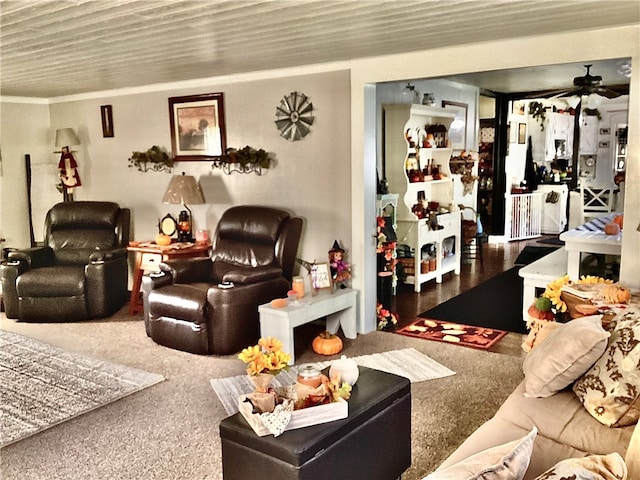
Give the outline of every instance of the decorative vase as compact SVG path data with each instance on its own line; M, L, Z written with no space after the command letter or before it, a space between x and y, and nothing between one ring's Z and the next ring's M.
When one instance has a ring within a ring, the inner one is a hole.
M268 373L261 373L257 375L249 375L250 380L254 384L255 388L255 392L260 393L267 393L273 380L276 377L272 374Z

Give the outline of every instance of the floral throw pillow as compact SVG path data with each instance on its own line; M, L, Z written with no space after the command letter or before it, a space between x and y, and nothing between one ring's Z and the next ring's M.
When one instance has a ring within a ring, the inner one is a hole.
M573 390L589 413L603 424L612 427L617 427L631 425L637 422L640 415L640 314L633 311L618 317L611 326L612 330L605 353L599 359L573 386Z
M561 461L541 475L534 480L566 480L570 479L577 480L626 480L628 476L627 468L623 459L618 453L614 453L607 455L595 455L579 458L572 458Z

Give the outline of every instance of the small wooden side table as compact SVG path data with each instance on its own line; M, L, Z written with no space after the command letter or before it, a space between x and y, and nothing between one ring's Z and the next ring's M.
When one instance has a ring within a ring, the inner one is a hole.
M161 246L151 241L145 242L139 242L133 241L128 244L127 251L135 253L135 258L132 290L131 290L129 310L130 315L134 315L143 310L139 294L142 281L142 277L145 269L143 263L151 263L158 264L163 261L176 258L208 257L211 246L211 242L201 243L173 243L167 246Z

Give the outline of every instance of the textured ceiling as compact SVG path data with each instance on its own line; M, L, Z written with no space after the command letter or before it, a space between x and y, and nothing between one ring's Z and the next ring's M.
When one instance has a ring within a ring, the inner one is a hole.
M568 27L578 30L637 23L640 19L640 1L575 1L477 1L287 0L274 1L154 0L0 0L0 93L5 96L52 97L153 84L390 54L496 39L566 31Z

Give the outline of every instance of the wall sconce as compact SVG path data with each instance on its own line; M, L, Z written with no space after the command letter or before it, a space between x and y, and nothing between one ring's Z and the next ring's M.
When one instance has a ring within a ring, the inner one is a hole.
M403 88L402 93L403 97L407 99L408 99L409 103L418 103L419 99L419 94L414 85L408 82L407 81L407 85Z
M182 204L187 211L181 211L178 220L178 241L183 242L189 242L193 241L193 224L192 213L187 204L204 204L205 202L202 192L194 176L186 175L183 171L182 175L174 175L171 180L163 197L162 202L166 204Z

